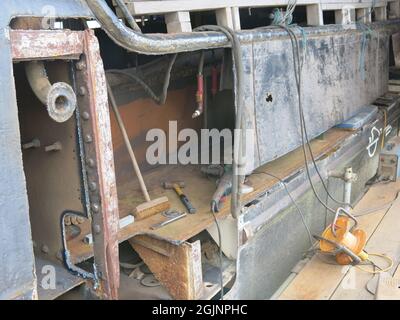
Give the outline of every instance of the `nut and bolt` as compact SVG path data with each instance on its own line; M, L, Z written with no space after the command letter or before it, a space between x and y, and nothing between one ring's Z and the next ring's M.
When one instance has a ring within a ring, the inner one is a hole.
M60 151L62 150L62 144L60 142L56 142L51 145L45 147L45 151L47 152Z
M24 150L32 148L39 148L41 145L40 140L36 138L34 138L31 142L23 144L22 147Z

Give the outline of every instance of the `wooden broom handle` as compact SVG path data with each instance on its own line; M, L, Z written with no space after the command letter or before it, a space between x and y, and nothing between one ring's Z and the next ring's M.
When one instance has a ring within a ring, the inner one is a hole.
M109 84L108 80L106 80L107 84L107 89L110 100L111 105L113 110L118 124L120 129L127 149L135 172L137 177L139 181L140 187L145 198L146 202L150 202L151 200L141 172L134 153L127 132L120 114L118 108L116 101L111 88Z

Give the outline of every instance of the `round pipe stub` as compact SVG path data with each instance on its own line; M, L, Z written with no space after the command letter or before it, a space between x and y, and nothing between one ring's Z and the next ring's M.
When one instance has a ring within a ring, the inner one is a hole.
M71 86L63 82L59 82L52 85L48 93L47 98L47 109L50 117L55 121L60 123L69 120L72 116L76 108L77 104L77 100L76 95L74 91Z

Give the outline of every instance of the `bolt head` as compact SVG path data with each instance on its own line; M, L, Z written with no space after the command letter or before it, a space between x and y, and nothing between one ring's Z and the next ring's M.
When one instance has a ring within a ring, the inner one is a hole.
M90 116L88 112L84 111L82 114L82 119L86 121L90 119Z
M89 185L89 190L92 191L92 192L97 190L97 184L94 182L90 182Z
M95 204L92 204L91 209L92 207L92 211L95 213L98 213L100 211L100 207L97 203L93 203Z
M93 141L92 136L88 134L89 135L86 135L84 139L86 143L91 143Z
M79 87L78 92L80 96L85 96L87 92L86 88L84 86L80 86L82 87Z
M86 162L88 167L91 168L95 167L95 162L94 160L90 158L89 160L88 158Z
M99 234L100 234L101 230L101 227L100 226L96 224L96 225L93 226L93 229L94 233Z

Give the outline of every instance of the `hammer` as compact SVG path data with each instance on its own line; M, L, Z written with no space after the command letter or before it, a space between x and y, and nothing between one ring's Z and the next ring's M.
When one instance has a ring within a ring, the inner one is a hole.
M181 188L185 188L185 183L183 182L178 181L176 182L163 182L162 185L164 189L174 189L177 194L180 198L182 202L190 214L192 214L196 213L196 210L191 203L187 197L183 192Z

